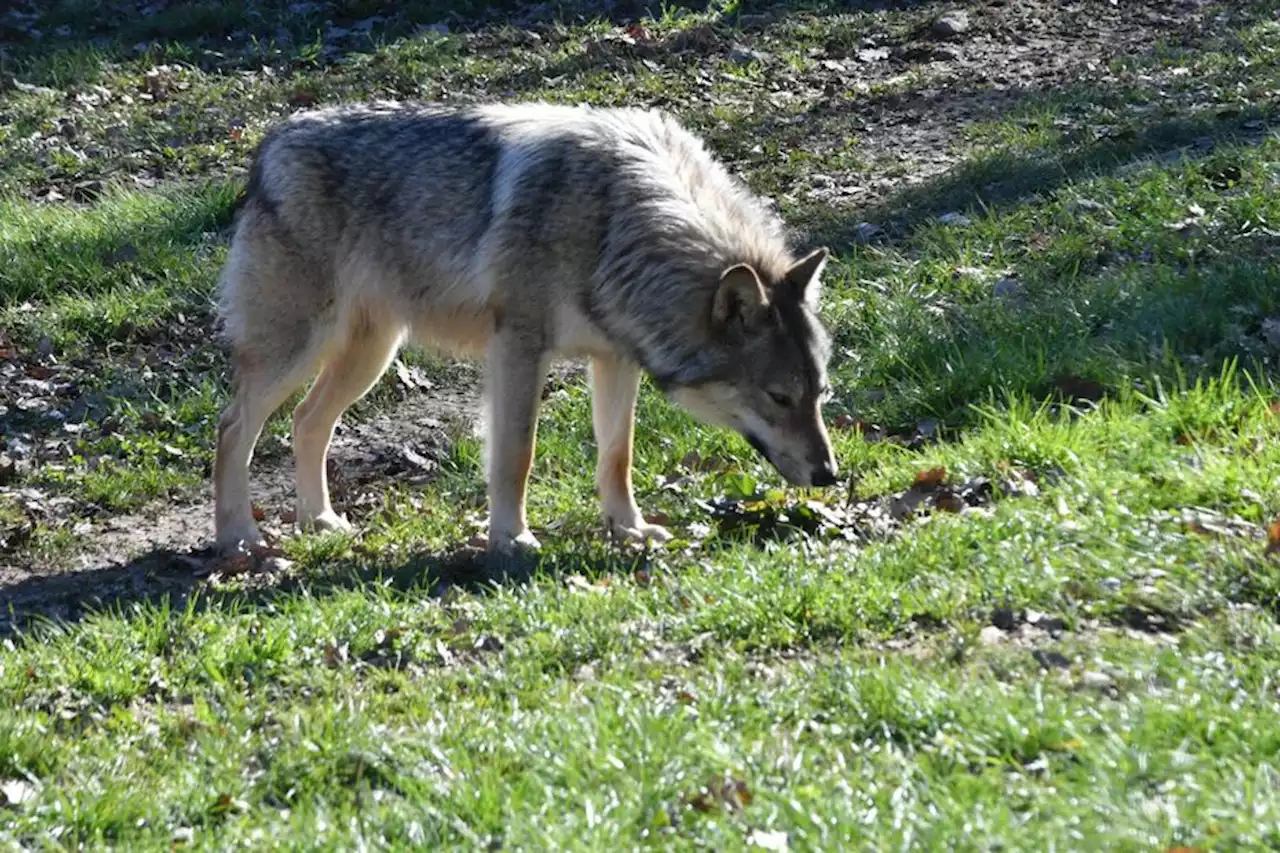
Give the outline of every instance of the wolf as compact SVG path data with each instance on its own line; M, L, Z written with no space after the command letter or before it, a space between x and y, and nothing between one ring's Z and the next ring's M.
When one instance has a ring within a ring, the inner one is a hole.
M714 156L701 139L664 111L528 103L459 105L367 101L297 113L267 131L254 154L218 289L218 326L230 353L234 394L218 422L214 474L216 543L228 551L264 544L251 510L249 465L264 422L288 397L315 378L292 417L298 525L307 530L352 529L331 507L325 463L335 426L346 409L370 390L406 342L484 360L489 550L505 554L540 547L526 521L526 488L533 463L541 392L553 358L587 358L597 453L595 483L607 531L621 541L666 541L670 532L645 520L634 497L631 472L635 405L642 375L697 420L735 430L791 484L820 487L835 484L838 470L821 412L828 391L829 336L817 316L827 247L800 256L789 247L782 221Z

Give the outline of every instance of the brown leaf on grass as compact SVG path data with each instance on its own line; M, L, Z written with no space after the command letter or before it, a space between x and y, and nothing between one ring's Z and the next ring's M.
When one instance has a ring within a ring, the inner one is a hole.
M722 472L728 470L731 464L728 460L718 456L703 457L694 449L686 453L679 463L680 467L691 472ZM661 524L665 522L652 522Z
M1280 516L1268 526L1267 535L1268 542L1264 553L1268 556L1271 556L1280 553Z
M317 99L313 92L305 89L294 91L289 100L289 106L297 108L309 107L316 103Z
M959 494L952 492L946 492L936 497L934 504L938 509L945 512L960 513L964 511L968 508L968 504Z
M230 794L222 793L217 798L211 807L211 812L218 815L235 812L237 813L247 810L247 805L244 801L234 797Z
M947 476L947 471L945 467L941 466L918 472L913 483L913 488L927 489L936 487L943 484Z
M349 646L344 643L340 645L326 645L323 652L323 658L325 665L331 668L335 668L349 660Z
M158 102L166 100L169 96L169 81L167 77L167 69L157 67L149 70L144 77L140 88L143 93Z
M864 429L870 425L845 412L845 414L836 415L831 421L831 425L832 429L851 429L861 433L868 432Z
M743 780L730 779L723 782L713 782L704 786L694 794L686 796L683 801L686 805L702 813L712 813L726 806L730 811L741 812L752 801L753 795Z

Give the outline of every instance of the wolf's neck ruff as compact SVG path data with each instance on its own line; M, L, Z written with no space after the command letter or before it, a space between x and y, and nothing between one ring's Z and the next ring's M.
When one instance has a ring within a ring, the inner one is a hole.
M798 261L784 244L782 223L672 118L659 112L527 104L457 108L379 103L322 109L296 116L268 132L255 158L219 293L223 332L233 350L238 390L220 425L217 472L219 540L225 545L261 541L249 509L247 467L264 419L317 371L319 378L295 414L299 517L305 526L345 527L331 506L323 469L332 430L344 410L372 386L405 340L486 357L491 544L500 549L533 543L523 510L541 387L551 358L586 355L592 362L595 431L600 453L597 483L610 529L618 536L660 538L666 533L644 521L633 499L630 478L632 419L641 368L698 417L741 431L793 483L820 483L833 476L834 464L816 403L825 387L826 342L815 313L824 251Z

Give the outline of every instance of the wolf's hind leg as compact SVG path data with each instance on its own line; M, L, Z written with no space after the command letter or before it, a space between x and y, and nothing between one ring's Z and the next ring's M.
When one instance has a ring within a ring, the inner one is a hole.
M292 435L295 460L297 500L297 523L304 529L331 530L351 530L350 522L335 513L331 505L326 472L326 459L335 427L345 410L366 394L381 376L395 355L403 339L403 330L362 317L353 326L344 344L327 358L318 378L303 400L294 410Z
M661 542L669 540L671 535L665 528L646 522L634 498L631 475L635 408L640 382L640 369L632 363L615 357L593 357L589 367L592 389L593 426L597 444L596 484L609 533L617 540L627 542L653 540Z
M548 369L545 353L529 342L538 336L521 334L520 329L504 328L494 335L487 348L488 446L486 450L490 511L488 537L490 551L511 555L519 551L539 548L539 542L526 525L526 492L535 452L538 411Z

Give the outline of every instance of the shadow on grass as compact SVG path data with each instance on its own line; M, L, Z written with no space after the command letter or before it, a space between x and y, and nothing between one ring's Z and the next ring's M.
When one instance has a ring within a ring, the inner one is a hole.
M1084 179L1115 174L1146 161L1170 164L1204 159L1225 145L1258 145L1280 117L1280 107L1267 103L1223 117L1208 109L1198 114L1143 123L1142 116L1120 114L1117 131L1089 142L1069 137L1052 146L1021 152L998 151L967 161L932 180L900 190L882 202L860 210L856 217L817 214L809 231L813 238L841 248L861 241L864 221L880 227L888 237L902 238L945 213L973 210L994 212L1039 197L1051 196L1059 187ZM990 121L1023 103L1035 103L1037 93L1027 92L1015 97L976 93L959 96L967 101L973 121ZM931 96L913 104L914 109L930 109L939 96ZM818 116L819 126L839 119L828 114Z
M511 25L526 29L599 19L622 23L648 15L661 15L664 7L705 10L706 2L647 3L642 0L557 0L535 3L512 0L415 0L392 4L370 0L316 0L312 2L253 0L174 2L167 0L117 0L103 4L94 0L56 0L48 4L18 3L0 18L0 45L14 45L0 54L0 73L18 74L27 83L65 87L94 82L102 62L118 62L146 57L157 64L170 61L190 62L206 70L226 72L261 66L265 62L321 67L377 50L379 46L426 30L436 32L476 31Z
M228 587L209 585L210 578L220 564L211 548L196 553L163 549L145 553L126 563L49 576L33 576L0 588L0 636L26 631L43 623L74 624L97 613L118 613L138 606L157 605L167 600L172 611L180 612L194 595L197 608L237 608L244 605L259 606L293 595L321 596L372 585L402 593L424 592L439 599L461 592L482 593L502 587L520 587L537 575L561 576L573 573L592 578L633 571L647 566L647 557L602 547L578 550L572 553L548 552L539 560L491 560L480 550L463 548L452 552L416 554L401 564L373 567L349 557L334 561L331 569L323 572L231 575L225 579L235 584Z

